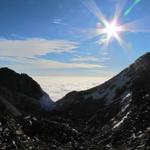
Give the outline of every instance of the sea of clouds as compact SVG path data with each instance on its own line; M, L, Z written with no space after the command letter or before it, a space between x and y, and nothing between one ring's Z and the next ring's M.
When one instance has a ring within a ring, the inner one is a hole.
M88 89L93 87L99 85L109 79L111 77L67 77L61 76L63 77L55 76L57 77L51 76L35 76L37 77L33 77L41 86L44 91L47 92L53 101L57 101L58 100L64 96L68 93L75 90L75 91L79 91Z

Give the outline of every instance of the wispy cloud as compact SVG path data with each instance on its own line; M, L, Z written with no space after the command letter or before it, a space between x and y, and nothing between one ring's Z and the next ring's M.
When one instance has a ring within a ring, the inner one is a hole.
M106 51L101 54L105 56L109 55L108 50L106 53Z
M102 56L104 57L101 57L99 62L104 63L102 62L107 62L112 59L110 58L112 57L106 56L108 57Z
M78 48L79 43L67 40L52 40L37 38L28 38L30 39L19 40L15 40L1 39L0 42L0 55L3 56L9 56L30 57L34 57L40 55L44 55L48 53L60 53L69 52L73 52L74 49Z
M38 70L43 69L41 70L46 69L75 69L73 68L82 69L99 69L103 67L104 67L104 66L96 64L84 63L69 63L68 61L68 63L51 60L48 60L36 58L32 58L16 57L0 57L1 61L3 60L7 61L6 60L10 62L7 66L13 68L13 67L21 69L22 67L28 69L32 69L30 68L36 69L40 69ZM12 64L11 62L13 62Z
M71 59L71 62L82 63L88 63L97 64L104 63L112 59L111 58L111 57L108 56L108 53L103 53L102 56L97 57L88 55L86 56L75 55L74 58Z
M81 56L77 55L70 61L75 62L98 62L101 60L99 58L92 56Z
M23 68L25 72L29 72L27 70L40 70L61 69L75 69L73 68L80 69L99 69L105 66L88 62L88 60L95 61L97 61L97 59L93 57L84 58L84 59L80 57L77 58L81 60L79 61L74 61L76 60L69 62L61 62L61 60L47 60L43 58L39 58L39 56L45 55L48 53L69 53L74 51L74 49L78 48L79 43L71 41L65 40L51 40L35 38L29 39L19 40L15 40L1 39L0 42L0 61L7 61L7 62L6 66L12 68L16 70L23 70Z
M58 18L54 18L52 21L53 24L64 25L68 25L66 23L62 22L62 19Z

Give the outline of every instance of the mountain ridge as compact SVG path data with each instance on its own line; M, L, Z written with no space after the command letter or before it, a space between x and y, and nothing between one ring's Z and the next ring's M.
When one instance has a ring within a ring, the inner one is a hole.
M150 52L142 56L127 68L111 79L100 85L84 91L74 91L69 93L59 101L54 103L49 102L50 99L45 94L38 84L30 78L25 75L23 81L27 78L28 82L21 82L21 83L28 84L23 86L21 91L19 87L24 85L20 83L20 79L20 75L7 69L0 70L0 76L3 75L3 81L0 78L0 149L13 149L18 150L18 149L57 150L77 150L75 149L84 150L141 150L150 150L150 79ZM8 76L4 76L2 72L8 70ZM41 97L40 93L31 93L39 91L43 94ZM36 90L32 89L33 85L36 85ZM51 103L53 107L45 107ZM12 85L8 85L12 82ZM27 90L23 88L28 88Z
M104 120L107 122L110 118L118 113L124 107L122 103L123 99L129 94L131 98L132 96L132 91L135 81L138 80L138 82L141 78L145 80L150 78L149 72L150 68L150 53L146 53L135 61L135 62L128 67L122 71L117 75L111 79L100 85L89 89L84 91L78 92L74 91L69 93L59 101L56 102L56 106L54 109L59 115L64 116L68 116L73 120L79 120L84 118L86 120L85 121L93 116L99 109L110 106L109 109L109 114L107 120L105 117ZM145 70L142 66L146 66L146 72ZM106 112L102 115L102 121L103 117ZM105 123L105 121L102 125L102 127Z

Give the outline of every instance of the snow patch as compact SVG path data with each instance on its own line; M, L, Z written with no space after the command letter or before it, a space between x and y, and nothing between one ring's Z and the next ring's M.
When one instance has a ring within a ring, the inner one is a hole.
M136 137L136 136L134 132L131 137L131 138L135 139Z
M126 111L130 104L131 98L132 93L131 95L131 93L127 93L122 99L121 103L122 107L121 113L122 111L122 113Z
M131 93L128 93L123 99L123 101L128 98L131 97Z
M129 81L129 77L126 76L124 72L123 74L120 75L115 78L114 79L108 86L102 89L98 89L98 86L97 88L93 93L93 91L90 93L84 96L84 98L85 100L89 98L91 98L93 100L97 100L103 98L105 95L106 97L105 96L106 101L106 105L108 105L113 102L113 100L116 94L116 90L119 89L123 88L124 85ZM127 94L123 99L125 99L129 97L130 97L130 95L132 94L128 93ZM118 99L123 97L126 93L127 92L125 91ZM112 87L114 88L109 88Z
M114 129L118 127L123 123L126 118L127 120L127 118L130 113L129 111L118 123L113 126L113 130Z
M149 94L146 94L146 95L141 98L144 98L149 97Z
M126 111L129 106L129 104L128 104L124 106L121 111L122 113Z

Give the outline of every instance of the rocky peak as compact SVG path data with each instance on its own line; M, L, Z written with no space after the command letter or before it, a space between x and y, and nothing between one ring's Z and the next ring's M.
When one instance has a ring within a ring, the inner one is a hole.
M136 60L134 64L133 63L132 68L136 69L134 70L137 71L139 73L147 73L145 74L150 75L149 72L150 74L150 52L149 52L145 54Z
M135 62L145 62L150 63L150 52L148 52L146 53L137 59Z

